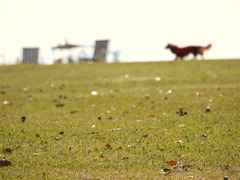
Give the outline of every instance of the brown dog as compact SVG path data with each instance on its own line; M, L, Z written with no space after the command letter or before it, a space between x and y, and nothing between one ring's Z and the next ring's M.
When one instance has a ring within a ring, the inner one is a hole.
M196 57L198 54L202 56L202 59L204 59L204 55L205 51L210 49L213 46L210 44L207 46L206 47L202 46L191 46L183 47L181 48L176 45L170 43L164 48L166 49L170 49L172 53L174 53L176 56L175 60L177 60L179 58L183 59L186 56L190 54L190 53L194 55L194 59L196 59Z

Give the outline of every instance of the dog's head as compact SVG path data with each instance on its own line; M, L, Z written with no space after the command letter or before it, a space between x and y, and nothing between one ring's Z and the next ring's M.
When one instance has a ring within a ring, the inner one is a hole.
M169 43L165 48L165 49L169 49L174 53L178 47L178 46L171 43Z
M178 46L175 45L171 43L167 44L168 45L164 48L166 49L170 49L178 47Z
M165 48L166 49L170 48L170 43L168 44L167 45Z

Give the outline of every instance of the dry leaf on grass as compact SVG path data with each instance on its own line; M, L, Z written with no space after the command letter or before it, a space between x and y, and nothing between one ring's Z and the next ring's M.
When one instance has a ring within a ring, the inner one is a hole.
M155 115L153 114L149 114L149 117L155 117Z
M205 111L205 113L211 113L211 112L209 105Z
M165 169L161 169L161 174L164 175L169 175L173 173L173 172L175 172L170 169L164 168Z
M107 147L109 150L111 148L110 144L106 144L105 147Z
M14 103L7 101L3 101L3 104L6 105L12 105Z
M204 134L199 137L202 137L207 138L207 135Z
M181 107L180 110L176 113L179 114L181 116L187 115L187 112L183 112L183 109Z
M11 165L11 162L5 159L1 159L3 160L0 160L0 167L7 166Z
M78 112L79 111L74 110L69 113L73 114Z
M196 93L197 96L201 96L204 95L200 92L196 92Z
M56 104L56 107L64 107L64 104Z
M155 81L160 81L161 79L161 77L155 77Z
M99 93L97 91L93 91L92 90L91 95L97 95Z
M182 144L182 140L178 140L173 142L178 143Z
M6 92L4 91L0 91L1 94L6 94Z
M24 123L26 119L26 117L24 116L22 116L21 119L22 122Z
M183 124L179 125L179 127L184 127L185 125L186 124Z
M99 157L101 158L105 158L106 157L102 154L101 153Z
M132 145L128 145L128 147L132 147L136 145L137 144L130 144Z
M147 144L151 144L153 142L149 140L148 139Z
M178 164L179 163L175 160L169 160L164 162L167 162L165 163L172 165L173 166Z
M3 151L3 152L10 153L13 151L11 148L5 148Z

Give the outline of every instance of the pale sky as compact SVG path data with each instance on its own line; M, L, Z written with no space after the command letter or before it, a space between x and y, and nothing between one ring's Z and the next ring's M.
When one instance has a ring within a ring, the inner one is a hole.
M84 45L87 56L92 57L91 47L93 47L95 40L110 39L108 62L112 61L111 51L120 51L120 62L173 60L174 56L170 51L163 48L170 42L180 46L213 44L212 49L204 55L206 59L213 59L240 58L240 0L0 0L0 63L11 64L21 57L21 49L24 47L40 47L40 61L48 64L53 62L53 57L51 48L59 44L63 44L67 38L69 43ZM73 53L77 57L83 49L75 49Z

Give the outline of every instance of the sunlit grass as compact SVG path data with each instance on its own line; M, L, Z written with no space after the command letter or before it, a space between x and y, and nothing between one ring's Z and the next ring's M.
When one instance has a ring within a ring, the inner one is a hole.
M8 66L0 67L0 159L6 159L11 162L10 166L0 167L0 179L14 179L18 178L29 179L85 178L114 179L157 179L169 176L174 179L181 178L207 179L228 177L239 178L240 150L239 114L240 100L240 60L234 61L206 61L112 64L79 64L44 66L30 65ZM176 159L180 165L188 165L188 169L181 168L175 169L164 161ZM166 168L175 171L170 175L163 175L161 170ZM26 120L22 122L22 116L26 116ZM10 148L12 152L7 152L5 148ZM211 108L210 112L206 112L207 107ZM179 113L182 108L183 114Z

